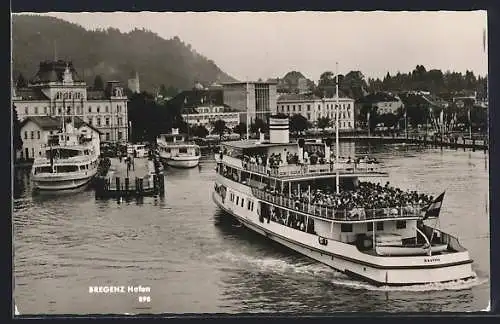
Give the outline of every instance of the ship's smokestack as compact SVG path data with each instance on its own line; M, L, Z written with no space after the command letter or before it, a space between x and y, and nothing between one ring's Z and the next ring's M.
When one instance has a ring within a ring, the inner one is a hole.
M289 121L288 117L281 117L273 116L275 117L270 117L269 122L269 129L270 143L289 143Z

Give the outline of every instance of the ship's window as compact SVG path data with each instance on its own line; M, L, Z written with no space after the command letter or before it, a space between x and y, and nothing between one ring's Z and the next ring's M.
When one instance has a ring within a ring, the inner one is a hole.
M80 170L85 170L85 166L83 165L81 165L80 168Z
M249 200L247 203L247 209L250 210L251 204L251 203Z
M244 200L242 197L241 202L241 207L244 207Z
M376 231L383 231L384 229L384 223L382 222L378 222L377 225L376 229L378 230Z
M78 167L73 165L64 165L60 166L57 166L57 171L60 172L71 172L78 171Z
M34 131L31 131L31 139L34 139Z
M341 224L341 232L351 232L353 231L353 227L352 224Z
M399 229L405 229L406 227L406 221L402 220L398 221L396 221L396 228Z
M236 205L240 204L239 203L239 196L237 196L236 199Z
M373 223L367 223L367 229L368 233L369 231L373 231Z
M183 147L179 148L179 153L187 153L187 148Z
M251 206L251 211L255 210L254 209L254 204L252 201Z

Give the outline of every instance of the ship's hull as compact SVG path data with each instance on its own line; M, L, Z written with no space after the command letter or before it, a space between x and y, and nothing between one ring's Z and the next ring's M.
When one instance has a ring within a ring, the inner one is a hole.
M200 156L181 156L179 157L161 157L165 164L171 167L178 168L192 168L198 166L199 162Z
M47 191L58 191L78 189L87 186L90 182L97 172L97 169L93 170L90 170L86 172L77 172L65 174L45 174L33 175L32 181L33 185L36 190Z
M329 266L352 277L358 278L379 286L401 286L471 279L475 276L471 266L472 260L468 257L468 251L436 256L384 257L365 254L351 244L330 240L326 246L319 244L317 235L311 234L271 221L260 221L256 211L250 211L246 208L236 205L229 200L229 190L227 196L224 200L218 193L214 192L212 198L219 207L234 217L242 224L251 230L302 254ZM247 192L243 199L254 201L256 206L260 201Z

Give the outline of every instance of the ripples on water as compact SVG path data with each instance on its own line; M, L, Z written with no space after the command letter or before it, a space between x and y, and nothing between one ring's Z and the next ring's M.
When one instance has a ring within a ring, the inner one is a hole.
M162 198L145 197L139 201L96 200L91 190L63 195L32 195L27 174L16 173L13 209L14 233L15 300L22 314L100 313L142 313L255 312L417 311L476 311L485 308L489 300L489 255L488 162L485 153L420 148L402 145L381 146L341 143L344 155L372 153L390 169L390 179L381 179L402 188L428 192L434 195L446 190L440 225L445 230L459 236L461 243L467 247L475 261L474 269L478 277L472 281L396 288L376 287L357 281L238 226L236 222L216 208L211 200L215 163L210 157L204 157L199 168L188 170L167 170L166 193ZM139 285L151 287L151 304L138 303L138 294L97 295L88 293L88 287L98 285Z

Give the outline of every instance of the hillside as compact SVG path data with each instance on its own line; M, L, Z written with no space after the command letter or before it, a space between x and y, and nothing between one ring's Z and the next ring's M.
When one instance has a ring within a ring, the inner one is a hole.
M79 75L85 79L90 86L93 82L94 77L99 74L105 80L120 80L125 86L127 80L136 70L139 74L141 90L152 91L159 88L161 84L179 89L191 88L196 80L204 84L215 82L237 81L222 71L214 62L195 52L189 44L185 44L177 37L167 40L150 31L136 29L127 33L123 33L116 29L89 31L78 25L57 18L34 15L12 15L13 64L14 78L21 72L25 78L30 79L35 75L40 61L53 59L56 51L58 58L72 61Z
M286 74L283 78L270 79L267 81L273 81L277 82L277 86L278 92L294 92L298 91L299 85L299 79L305 79L307 88L311 90L315 88L314 82L304 77L303 73L296 71L291 71Z

